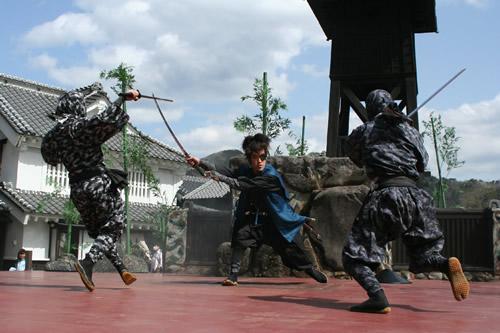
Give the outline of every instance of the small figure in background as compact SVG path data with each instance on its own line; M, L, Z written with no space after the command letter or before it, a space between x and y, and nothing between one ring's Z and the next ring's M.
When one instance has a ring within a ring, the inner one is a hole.
M161 248L156 244L153 247L151 263L150 271L153 273L161 272L163 268L163 256Z
M23 248L18 251L16 265L15 267L10 267L9 271L25 271L26 269L26 252Z

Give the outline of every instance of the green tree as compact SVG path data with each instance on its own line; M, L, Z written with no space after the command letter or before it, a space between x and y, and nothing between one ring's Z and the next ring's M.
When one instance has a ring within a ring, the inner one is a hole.
M111 87L117 94L121 93L125 93L128 89L132 88L133 83L135 83L135 77L133 74L133 67L127 65L122 63L116 68L108 71L104 70L100 72L100 78L108 80L112 79L117 81L115 85ZM122 133L123 166L124 171L128 174L128 145L127 126L124 126ZM127 222L126 231L126 247L127 255L131 253L130 223ZM129 188L125 187L125 219L128 221L129 195ZM126 112L126 103L124 100L122 107L124 112Z
M304 137L305 137L305 116L303 116L302 119L302 134L300 138L298 138L291 130L288 135L292 138L296 140L295 144L286 143L286 146L289 156L304 156L307 152L309 148L308 144Z
M458 159L458 153L460 149L458 142L460 138L456 136L456 131L454 127L448 127L443 124L440 115L435 116L432 112L430 115L429 121L423 121L425 129L424 136L430 137L433 143L435 152L438 175L437 203L439 208L440 207L446 208L446 202L445 198L446 186L443 181L442 170L446 168L446 177L453 169L461 167L465 162Z
M256 132L260 132L266 135L272 139L275 138L290 127L291 121L287 118L282 117L280 113L287 110L287 106L280 98L272 96L272 88L270 88L267 79L267 73L264 71L262 80L256 78L253 86L254 94L240 97L242 101L248 100L252 100L259 106L260 112L251 117L244 115L236 119L233 124L236 130L250 134Z

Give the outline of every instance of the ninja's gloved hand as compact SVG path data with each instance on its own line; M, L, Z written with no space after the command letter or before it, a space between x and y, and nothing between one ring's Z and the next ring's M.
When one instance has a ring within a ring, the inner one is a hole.
M136 90L132 89L122 95L125 100L132 101L137 101L141 96L141 95L139 91L140 90Z

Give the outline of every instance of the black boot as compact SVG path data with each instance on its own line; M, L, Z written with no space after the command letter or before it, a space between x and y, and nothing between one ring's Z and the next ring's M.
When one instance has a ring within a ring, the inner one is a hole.
M85 286L89 291L93 291L95 288L95 286L92 280L92 274L93 266L94 264L90 258L86 257L85 259L77 261L75 264L75 268L76 270L79 274L81 279Z
M222 283L223 286L237 286L238 284L238 277L237 273L230 273L230 274L227 279L225 279Z
M326 283L328 282L328 278L326 274L314 268L309 268L304 271L307 273L307 274L318 282L321 283Z
M386 314L391 311L388 301L383 290L381 289L373 294L369 295L369 299L362 303L351 307L350 311L358 312L373 313Z

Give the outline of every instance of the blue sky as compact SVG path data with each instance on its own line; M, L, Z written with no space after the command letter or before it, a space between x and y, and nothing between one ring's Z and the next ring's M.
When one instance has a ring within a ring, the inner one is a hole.
M328 77L330 46L306 1L300 0L186 0L182 1L160 0L111 0L107 1L89 0L61 1L39 0L4 0L0 18L2 25L0 61L0 72L51 85L69 89L96 81L100 70L113 68L122 61L134 66L138 87L144 93L173 98L177 102L161 106L189 152L202 156L221 149L238 148L243 136L232 128L232 121L239 115L256 113L256 106L248 102L242 103L238 97L251 93L253 80L267 70L274 94L286 101L295 131L299 132L300 118L306 114L306 137L314 151L325 150L329 83ZM467 162L462 168L452 171L448 176L463 179L500 179L497 167L500 163L500 61L500 42L499 3L492 0L437 0L436 7L439 33L420 34L416 37L419 101L423 101L436 89L461 68L466 67L468 71L423 109L419 119L426 119L431 111L441 114L446 125L455 127L461 139L460 158ZM129 105L133 123L147 133L169 144L173 144L151 102L142 101ZM291 140L283 137L277 140L275 146ZM428 168L435 174L434 162L432 158Z

